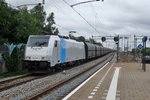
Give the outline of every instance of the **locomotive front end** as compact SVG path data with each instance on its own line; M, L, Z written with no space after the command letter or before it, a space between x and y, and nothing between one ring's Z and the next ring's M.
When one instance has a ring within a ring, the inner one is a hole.
M47 72L48 66L50 66L50 57L48 56L49 54L48 55L49 51L49 48L48 48L50 36L48 35L41 35L43 36L37 35L31 35L28 40L26 47L24 62L24 66L30 71L33 72L37 72L41 71L39 72L43 71L44 73L45 69Z

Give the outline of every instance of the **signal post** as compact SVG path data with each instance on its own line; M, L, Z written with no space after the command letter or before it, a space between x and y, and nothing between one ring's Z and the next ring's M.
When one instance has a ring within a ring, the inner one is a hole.
M92 40L94 37L100 37L102 42L104 42L108 39L113 39L115 42L117 46L117 58L116 59L118 63L119 57L118 59L119 55L119 39L120 39L119 35L116 36L92 36Z

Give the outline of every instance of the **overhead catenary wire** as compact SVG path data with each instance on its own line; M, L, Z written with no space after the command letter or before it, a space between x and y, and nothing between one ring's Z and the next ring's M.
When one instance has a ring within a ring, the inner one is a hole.
M61 1L63 1L76 12L86 23L90 26L98 33L101 33L99 32L98 31L92 24L90 24L79 12L72 7L71 6L69 3L64 0Z
M97 15L92 7L92 2L90 5L92 12L94 16L94 25L96 29L96 19Z
M50 5L57 9L58 12L61 13L63 12L62 16L65 16L67 14L69 14L64 11L64 7L61 6L58 1L60 0L54 0L54 1L50 3ZM67 33L71 31L71 30L66 27L63 26L65 25L59 24L56 22L55 25L60 28L63 29L65 29L63 30L67 32ZM56 12L55 9L54 10L53 8L54 12ZM70 24L73 26L71 22ZM67 17L70 18L72 17ZM64 13L65 13L66 14L64 14Z
M95 15L95 28L96 26L96 22L102 24L99 22L101 22L99 17L98 16L97 18L98 14L95 9L92 3L91 2L90 6L94 15Z
M57 26L62 28L63 29L67 30L69 33L70 30L58 24L54 24Z

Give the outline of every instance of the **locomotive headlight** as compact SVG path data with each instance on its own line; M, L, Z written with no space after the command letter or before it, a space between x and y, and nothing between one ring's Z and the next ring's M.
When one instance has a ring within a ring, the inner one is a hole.
M29 59L31 59L31 57L29 56L24 57L28 60Z

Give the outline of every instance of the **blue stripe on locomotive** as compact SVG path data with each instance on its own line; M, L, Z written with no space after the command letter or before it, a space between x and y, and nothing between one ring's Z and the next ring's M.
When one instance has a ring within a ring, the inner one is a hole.
M60 43L61 41L60 45L61 43L61 56L60 54L61 58L61 63L65 63L66 61L66 43L64 39L62 37Z

